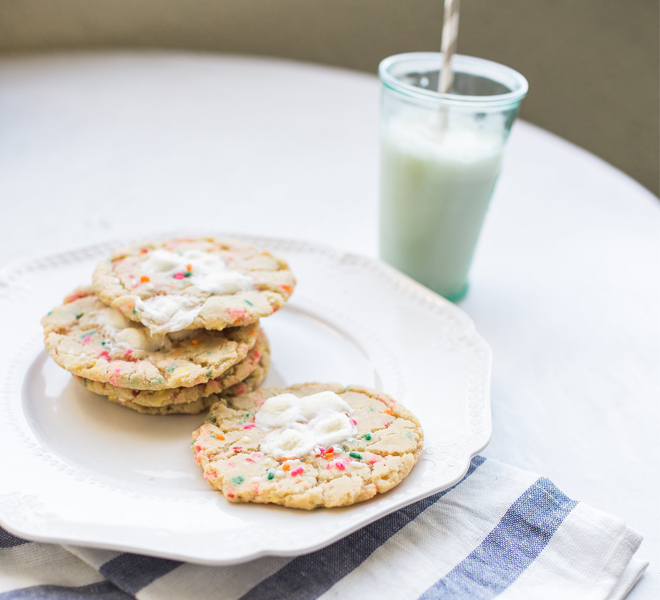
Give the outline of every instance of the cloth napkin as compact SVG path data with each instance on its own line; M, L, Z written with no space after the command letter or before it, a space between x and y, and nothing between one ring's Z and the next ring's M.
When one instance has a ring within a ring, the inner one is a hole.
M182 600L186 599L253 600L367 599L423 600L448 599L557 600L617 600L625 597L641 576L647 564L632 557L643 539L619 519L566 497L549 479L480 456L474 458L464 479L455 486L387 516L321 550L296 557L268 557L229 567L209 567L127 553L43 544L22 540L0 529L0 600L13 599Z

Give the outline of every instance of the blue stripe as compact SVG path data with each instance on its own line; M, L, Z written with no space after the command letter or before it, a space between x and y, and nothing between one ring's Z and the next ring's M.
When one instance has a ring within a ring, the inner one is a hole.
M99 570L102 575L111 581L124 592L134 595L144 587L175 569L183 563L178 561L128 553L124 553L103 564Z
M6 592L0 594L0 600L112 600L133 600L133 596L127 594L118 589L111 583L106 581L78 587L70 587L51 585L34 586Z
M356 568L393 535L431 506L452 489L453 487L385 516L379 520L319 551L295 558L276 573L255 586L243 596L240 600L312 600L323 594L337 582ZM473 458L467 473L458 485L473 473L487 459L478 456Z
M9 548L26 544L30 542L21 538L14 536L8 532L1 528L0 529L0 548Z
M511 506L497 526L471 554L423 594L419 600L488 600L500 594L515 581L538 556L566 517L578 503L569 499L547 479L541 477Z

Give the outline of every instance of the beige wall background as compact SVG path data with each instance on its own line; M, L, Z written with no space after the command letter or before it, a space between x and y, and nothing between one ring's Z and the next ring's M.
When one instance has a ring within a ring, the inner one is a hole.
M658 0L462 0L459 52L499 61L522 72L530 81L530 92L522 107L522 117L590 150L623 170L658 195L659 191L659 91ZM0 54L95 48L163 48L229 52L277 56L340 66L374 73L381 58L399 52L439 49L443 0L0 0Z

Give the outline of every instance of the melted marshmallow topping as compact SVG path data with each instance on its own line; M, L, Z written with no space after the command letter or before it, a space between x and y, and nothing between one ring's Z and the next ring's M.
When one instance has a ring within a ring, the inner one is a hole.
M224 295L254 289L254 283L252 278L236 270L228 268L226 263L217 254L196 250L187 250L176 252L160 249L152 251L141 266L146 275L184 278L197 288L211 295ZM183 330L192 323L201 309L204 299L189 297L169 295L152 297L145 300L137 299L135 309L141 320L152 332L161 334Z
M266 400L255 416L256 425L269 431L260 447L262 451L278 459L286 457L303 457L319 447L326 448L349 440L355 436L357 429L348 417L354 411L341 397L331 391L326 391L300 398L288 393L275 396Z
M152 335L148 329L138 326L126 318L118 311L113 308L109 307L97 312L95 320L102 327L109 338L115 343L133 349L137 349L149 351L154 351L170 345L170 341L165 335Z
M152 334L163 334L182 330L188 327L194 320L201 309L201 305L197 299L181 296L155 296L145 300L137 299L135 303L135 309L142 323L149 328Z

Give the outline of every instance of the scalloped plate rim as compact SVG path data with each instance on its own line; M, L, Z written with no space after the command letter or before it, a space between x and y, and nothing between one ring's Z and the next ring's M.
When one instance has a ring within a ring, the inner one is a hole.
M13 535L39 542L77 545L123 552L138 552L159 557L205 565L214 566L238 564L265 556L293 556L316 551L405 506L452 487L461 480L469 468L470 460L487 446L492 436L492 419L490 403L490 380L492 368L492 352L484 338L479 335L471 318L457 306L426 288L389 265L377 259L339 249L330 245L311 241L257 235L239 232L222 232L205 230L192 232L188 230L127 237L100 242L96 244L9 263L0 269L0 299L4 288L20 277L21 272L29 271L45 261L66 262L83 251L93 256L115 246L143 239L161 239L180 235L199 236L211 235L238 239L274 249L278 246L293 244L308 251L316 251L331 257L340 262L369 263L388 279L411 293L447 310L457 317L486 354L484 374L485 382L483 391L484 411L487 417L487 429L460 459L461 467L450 481L445 481L439 486L431 486L390 503L385 512L375 511L344 529L313 544L301 545L286 550L265 547L228 559L209 558L183 553L156 550L152 547L133 544L117 544L100 541L92 535L72 538L54 535L43 535L14 523L10 516L4 514L0 502L0 524ZM397 492L395 488L387 494L371 500L372 504Z

